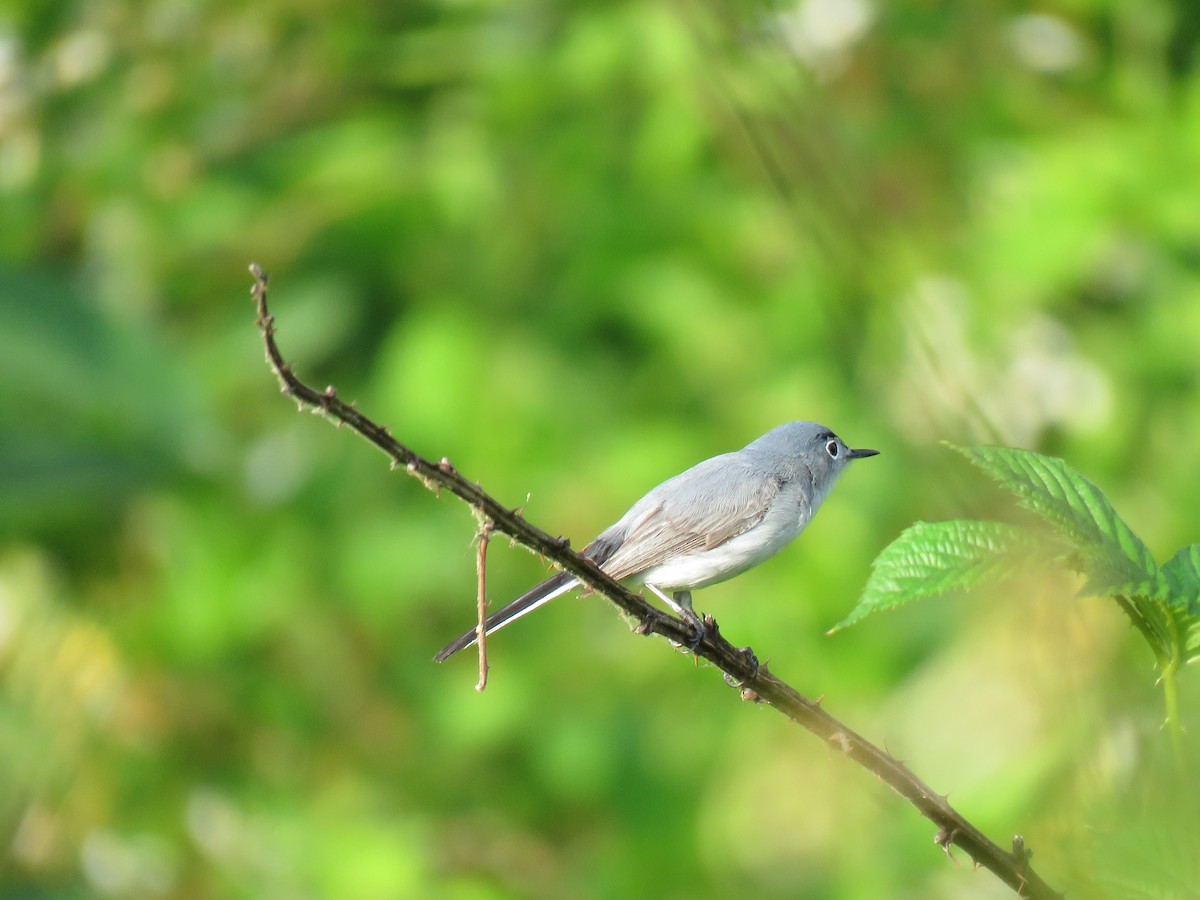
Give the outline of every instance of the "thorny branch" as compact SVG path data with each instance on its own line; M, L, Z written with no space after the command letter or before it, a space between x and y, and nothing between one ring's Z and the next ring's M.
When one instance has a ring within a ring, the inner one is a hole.
M477 485L461 476L446 457L432 463L397 441L386 429L338 398L332 386L318 392L301 381L282 357L274 338L276 326L267 306L267 274L255 263L249 268L256 281L251 292L257 307L257 323L264 341L267 359L285 394L337 423L345 423L391 458L393 468L402 467L432 490L446 489L467 503L481 520L528 549L549 559L637 621L636 632L658 634L679 645L687 645L694 635L691 626L663 612L611 578L589 560L572 550L566 538L554 537L527 521L519 509L507 508ZM765 702L880 778L939 827L934 841L948 853L953 844L1023 897L1046 900L1063 896L1049 887L1028 863L1031 855L1020 836L1014 837L1011 853L992 841L900 762L864 738L759 664L749 648L738 649L721 636L710 618L706 636L694 652L724 672L726 681L740 688L743 699ZM481 685L487 668L482 660Z

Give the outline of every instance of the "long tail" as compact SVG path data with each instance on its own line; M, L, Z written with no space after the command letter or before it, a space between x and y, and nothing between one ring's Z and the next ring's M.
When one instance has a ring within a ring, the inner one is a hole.
M545 580L486 618L484 633L488 635L578 586L578 579L566 572L560 572ZM624 540L625 532L617 524L603 533L583 549L582 554L601 566L611 558ZM435 655L434 660L440 663L457 652L475 643L477 639L477 628L471 628L447 645Z
M488 635L576 587L579 582L567 572L560 572L537 585L527 592L509 603L485 619L485 631ZM435 655L434 660L441 663L455 653L477 643L477 628L473 627L451 642Z

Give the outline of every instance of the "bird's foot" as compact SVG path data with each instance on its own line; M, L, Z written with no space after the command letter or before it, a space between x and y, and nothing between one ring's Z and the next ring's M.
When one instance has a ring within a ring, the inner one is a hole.
M692 627L694 633L692 639L686 644L688 651L694 654L704 639L710 635L710 626L712 635L716 633L716 623L711 616L702 616L688 607L683 617Z

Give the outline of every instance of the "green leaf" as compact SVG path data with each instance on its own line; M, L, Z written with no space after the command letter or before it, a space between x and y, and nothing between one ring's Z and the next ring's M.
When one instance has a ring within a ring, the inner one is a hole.
M1173 628L1177 647L1174 656L1189 664L1200 657L1200 543L1182 547L1161 569L1168 592L1167 596L1168 610Z
M969 588L987 580L996 581L1022 567L1034 555L1044 559L1048 556L1046 542L1028 532L1004 523L967 520L933 523L919 522L908 528L881 552L872 565L872 572L858 604L846 618L831 629L829 633L839 630L874 612L892 608L916 599Z
M1200 616L1200 544L1193 544L1180 549L1161 569L1169 591L1168 602L1173 606L1184 610L1191 617Z
M1189 627L1185 644L1185 649L1184 660L1188 665L1200 659L1200 619L1192 621Z
M1084 592L1099 595L1119 595L1164 598L1166 587L1161 573L1148 549L1120 517L1102 491L1063 460L1020 449L991 446L974 448L956 448L974 464L986 471L1002 486L1016 495L1020 504L1045 519L1058 529L1079 551L1087 581Z

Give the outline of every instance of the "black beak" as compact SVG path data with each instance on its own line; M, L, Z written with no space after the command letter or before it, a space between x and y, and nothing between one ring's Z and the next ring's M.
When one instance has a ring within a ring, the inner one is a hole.
M851 449L848 456L848 459L859 459L878 455L880 451L873 449Z

